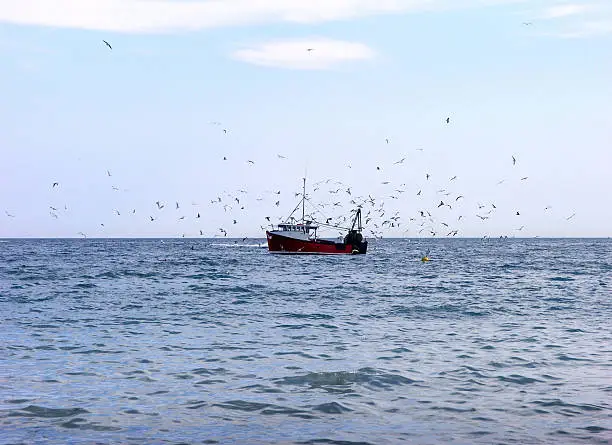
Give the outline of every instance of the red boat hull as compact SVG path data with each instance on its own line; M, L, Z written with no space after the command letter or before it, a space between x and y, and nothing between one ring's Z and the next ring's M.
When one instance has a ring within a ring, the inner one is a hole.
M362 242L360 246L323 240L311 240L307 241L283 236L266 231L269 252L273 253L294 254L366 254L367 242Z

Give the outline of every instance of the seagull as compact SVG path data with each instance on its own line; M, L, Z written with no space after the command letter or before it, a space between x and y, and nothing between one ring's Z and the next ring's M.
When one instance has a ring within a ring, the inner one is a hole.
M107 46L108 46L109 49L112 50L112 46L105 40L103 40L103 43Z
M532 22L523 22L523 25L526 26L531 26L532 24Z
M417 196L420 196L422 191L423 190L419 190L417 194Z
M203 231L201 229L200 231L200 235L202 236L203 235Z
M233 224L237 224L237 222L234 218L233 220Z
M428 173L426 173L426 179L428 180L430 178L430 174Z
M314 51L314 48L307 48L307 52L311 52Z
M176 209L179 209L179 204L180 203L176 202Z
M109 170L105 171L107 172L107 176L110 176L108 177L112 176Z
M54 211L57 211L57 209L51 206L49 206L50 209Z
M518 210L516 213L516 216L520 216L520 214Z
M573 218L576 214L577 213L573 213L573 214L566 218L566 220L569 220Z
M387 137L385 140L387 144L389 144L389 140Z
M156 201L156 204L159 210L162 210L160 209L164 208L165 205L164 204L160 204L160 201Z
M228 132L228 130L227 129L223 129L223 131L226 135Z
M53 188L60 185L59 184L58 182L54 182L52 185L52 189Z
M151 215L150 217L150 221L154 221L155 220Z
M438 208L445 205L443 202L442 200L438 206Z
M454 177L450 178L450 181L452 181L458 178L456 177L458 176L452 176Z
M525 177L521 178L521 180L525 180L529 178L528 177Z
M200 213L197 213L197 214L196 218L200 218Z
M450 117L447 117L446 122L448 125L450 122Z
M7 211L5 211L6 215L9 217L10 217L14 218L15 216L11 214Z
M516 159L513 155L512 157L513 165L517 164L516 163Z
M118 210L114 209L114 213L115 211L119 217L120 216L120 212Z
M248 163L255 164L255 162L251 160L248 160Z
M85 238L87 238L87 235L86 234L82 232L79 232L77 233Z
M457 201L461 198L463 198L463 195L461 195L457 197L456 200Z
M405 158L402 158L402 159L394 163L395 164L402 164L404 162Z
M278 154L277 153L277 157L280 159L286 159L286 157L282 155Z

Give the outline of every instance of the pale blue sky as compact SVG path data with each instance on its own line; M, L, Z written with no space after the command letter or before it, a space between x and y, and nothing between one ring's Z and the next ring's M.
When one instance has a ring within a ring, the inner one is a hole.
M222 226L230 236L262 236L266 215L275 221L291 212L306 168L310 185L330 177L351 186L352 193L329 194L331 183L312 194L321 202L343 202L347 214L351 197L370 195L385 203L386 215L372 218L369 228L399 211L401 227L382 231L387 236L444 236L453 229L461 236L610 236L612 176L612 6L608 2L508 1L328 0L320 2L218 0L213 9L209 1L84 0L77 9L68 2L35 0L0 0L0 213L0 237L111 236L200 236L216 236ZM429 210L432 216L422 220L419 210ZM113 46L112 52L103 45L102 38ZM441 200L454 206L437 208ZM167 205L158 211L157 199ZM221 196L222 204L209 203Z

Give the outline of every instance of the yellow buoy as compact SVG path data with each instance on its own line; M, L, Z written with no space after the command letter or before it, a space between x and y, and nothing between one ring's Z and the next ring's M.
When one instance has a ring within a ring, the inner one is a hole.
M421 258L421 261L424 262L428 262L430 261L429 257L425 256Z

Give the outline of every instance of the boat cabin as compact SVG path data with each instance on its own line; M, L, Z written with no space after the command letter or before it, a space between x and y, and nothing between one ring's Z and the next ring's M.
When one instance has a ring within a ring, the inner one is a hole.
M296 232L300 233L309 234L311 230L316 233L318 226L311 225L309 221L304 224L296 224L284 223L278 224L278 230L284 232Z

